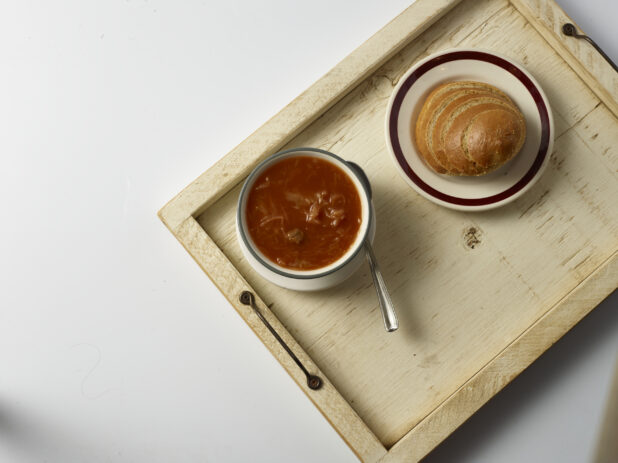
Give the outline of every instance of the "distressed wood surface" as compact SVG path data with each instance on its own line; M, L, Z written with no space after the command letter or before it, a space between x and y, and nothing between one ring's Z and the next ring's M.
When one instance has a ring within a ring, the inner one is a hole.
M332 87L339 95L324 95L319 119L313 105L306 121L298 114L279 121L275 135L268 124L247 139L256 150L249 156L243 143L163 209L162 218L247 322L363 461L416 461L434 447L593 308L618 285L617 259L618 241L618 121L610 108L617 103L610 94L591 87L589 79L552 47L546 35L522 13L523 0L515 6L505 0L464 1L444 15L449 6L435 4L435 14L442 17L416 38L388 60L370 59L381 67L359 66L358 70L374 70L367 78ZM548 169L534 188L515 202L497 210L480 213L465 213L441 208L415 194L399 176L386 149L383 132L386 103L397 81L413 63L435 51L457 46L482 48L500 52L522 63L540 83L549 98L556 125L555 146ZM234 215L241 181L257 161L278 148L312 146L330 150L364 167L372 183L378 222L375 250L401 319L400 331L390 334L384 332L370 275L364 268L342 286L326 291L308 294L281 289L261 279L247 264L235 240ZM268 334L237 301L237 292L250 285L271 311L264 310L302 358L328 378L326 393L306 390L304 378ZM377 50L384 39L392 47L406 27L401 22L388 33L388 27L372 38L365 50ZM418 0L422 12L429 14L430 0ZM412 25L423 28L432 20L414 21L404 13Z
M449 435L451 429L455 429L490 399L552 345L604 299L604 294L608 294L615 288L618 277L618 260L615 254L576 288L562 299L538 321L496 356L494 360L485 366L396 444L379 463L388 463L418 461Z
M603 59L591 44L586 41L566 36L562 32L562 25L566 23L576 24L560 7L553 2L549 2L542 0L512 0L513 4L564 59L569 65L573 67L588 86L603 100L614 115L618 117L618 74L607 61ZM594 31L590 31L591 35L594 39Z
M199 225L193 217L189 217L177 228L177 238L200 266L204 272L208 274L228 300L270 351L274 354L296 383L319 408L324 415L359 458L363 461L376 461L386 454L386 449L314 363L282 325L255 291L238 273L236 269ZM302 372L249 306L240 303L240 294L245 290L252 291L256 296L256 303L260 311L310 372L321 377L323 384L318 394L307 387L306 378Z

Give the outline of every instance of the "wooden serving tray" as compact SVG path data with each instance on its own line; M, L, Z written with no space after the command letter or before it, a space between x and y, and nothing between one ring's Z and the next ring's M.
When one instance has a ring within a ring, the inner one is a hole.
M561 34L562 23L572 22L552 0L418 0L180 193L161 210L159 216L361 460L369 462L418 461L586 315L618 286L618 75L588 43ZM550 165L536 186L518 200L493 212L465 213L438 207L415 193L398 174L387 151L384 134L385 107L396 82L412 64L431 53L451 47L481 48L501 53L523 64L536 78L550 99L556 126L555 146ZM235 236L235 208L242 181L259 161L278 150L306 145L329 150L364 167L372 183L378 222L375 250L399 314L401 328L393 334L385 333L368 269L364 269L338 288L316 293L300 293L278 288L259 277L244 260ZM311 373L317 373L325 382L320 390L310 390L303 373L251 309L238 300L244 290L254 293L260 310Z

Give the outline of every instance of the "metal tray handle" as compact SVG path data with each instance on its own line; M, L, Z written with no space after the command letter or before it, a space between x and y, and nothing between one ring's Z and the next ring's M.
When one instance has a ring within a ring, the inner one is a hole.
M240 301L242 304L250 306L256 314L284 349L290 356L306 376L308 387L313 390L317 390L321 388L323 382L320 377L310 374L309 372L298 358L262 314L257 307L253 293L249 291L243 291L240 296Z
M590 43L603 57L613 68L618 73L618 66L613 61L600 47L596 42L586 35L581 34L577 33L577 30L574 24L570 23L565 23L562 27L562 31L564 35L577 38L578 39L583 39Z

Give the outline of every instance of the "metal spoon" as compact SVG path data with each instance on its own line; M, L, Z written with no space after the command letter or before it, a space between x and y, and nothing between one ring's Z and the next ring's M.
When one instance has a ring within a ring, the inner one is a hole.
M398 321L393 304L381 273L371 245L366 239L364 245L368 262L373 279L377 294L379 303L382 313L385 326L387 332L391 332L397 330L398 326Z

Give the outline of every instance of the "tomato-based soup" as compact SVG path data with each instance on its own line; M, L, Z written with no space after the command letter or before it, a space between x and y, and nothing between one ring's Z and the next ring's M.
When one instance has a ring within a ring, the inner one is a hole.
M323 159L305 156L297 156L284 159L267 168L255 181L248 195L246 211L246 220L249 233L256 246L267 258L283 267L296 270L311 270L327 266L342 257L354 242L360 229L362 214L360 197L352 180L341 168Z

